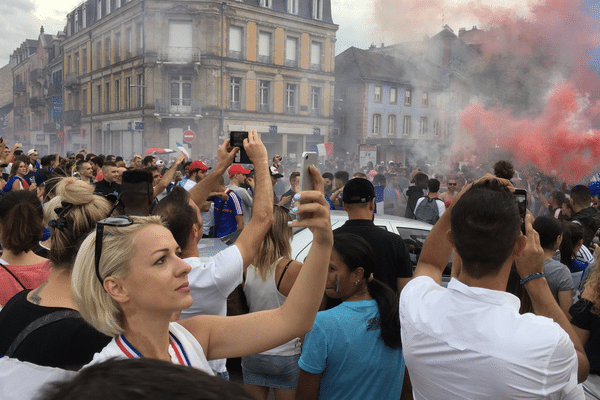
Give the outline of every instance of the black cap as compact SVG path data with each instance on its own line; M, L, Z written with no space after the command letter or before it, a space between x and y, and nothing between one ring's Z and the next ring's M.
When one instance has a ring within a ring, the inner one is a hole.
M348 204L359 203L366 203L370 201L375 198L375 194L373 185L368 179L360 178L354 178L347 182L343 189L343 202Z

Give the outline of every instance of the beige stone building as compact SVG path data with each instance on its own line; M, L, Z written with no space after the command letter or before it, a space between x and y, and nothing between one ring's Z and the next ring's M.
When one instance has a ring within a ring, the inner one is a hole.
M333 131L334 47L337 27L331 20L330 0L253 0L216 2L199 0L181 1L132 0L88 0L69 14L63 42L64 96L65 113L80 114L80 118L71 118L69 122L79 122L79 126L65 126L68 135L84 137L93 152L108 154L120 154L126 158L152 147L176 148L176 143L183 143L183 133L189 129L196 134L190 152L193 158L215 155L218 145L233 130L258 129L271 154L278 152L297 155L318 143L326 142Z

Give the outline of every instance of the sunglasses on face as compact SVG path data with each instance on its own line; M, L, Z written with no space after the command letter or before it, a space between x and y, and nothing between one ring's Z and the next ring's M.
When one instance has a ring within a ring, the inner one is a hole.
M458 184L456 183L447 183L447 186L455 186Z
M98 222L96 230L95 257L95 273L102 286L105 280L100 276L99 267L102 250L102 246L104 226L119 227L132 225L133 221L127 216L122 215L107 218Z

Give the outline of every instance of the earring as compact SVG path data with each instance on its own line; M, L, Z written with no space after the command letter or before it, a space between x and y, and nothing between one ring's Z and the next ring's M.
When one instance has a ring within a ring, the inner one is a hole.
M355 286L358 286L359 280L355 280L354 282Z

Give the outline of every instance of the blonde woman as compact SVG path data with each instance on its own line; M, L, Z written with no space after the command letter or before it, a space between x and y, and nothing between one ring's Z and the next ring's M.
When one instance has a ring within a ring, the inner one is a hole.
M297 212L305 217L302 221L294 221L292 226L307 227L313 232L313 244L300 274L285 303L277 309L231 317L204 315L190 318L177 322L170 322L173 314L191 306L192 302L187 277L191 267L179 258L180 250L170 231L163 226L158 217L118 217L99 222L97 230L85 239L77 256L72 277L73 296L84 319L100 331L114 338L105 349L94 357L93 364L112 357L129 358L154 358L199 368L209 374L213 373L206 360L256 354L284 343L310 330L324 291L327 265L332 246L332 235L328 207L323 195L323 180L315 169L311 169L313 180L320 191L306 191L297 195L295 199L306 203L297 205ZM255 168L266 168L267 158L266 151L255 131L244 142L244 149L261 154L254 161ZM236 150L227 150L232 160Z
M47 280L34 290L24 290L12 298L0 312L0 354L39 365L67 369L77 369L88 363L96 352L101 350L111 339L88 325L77 312L77 306L72 298L70 285L73 260L81 238L94 228L97 221L107 217L112 207L106 199L93 194L94 187L76 178L64 178L56 187L56 196L45 205L47 209L52 210L53 218L49 223L53 240L50 251L51 270ZM46 322L51 318L58 318L54 322L41 326L20 341L19 336L31 323L40 322L42 317Z
M291 239L293 235L293 229L287 223L292 220L288 210L279 206L273 206L273 224L264 239L253 264L249 266L244 285L244 291L251 312L274 309L282 305L289 294L302 267L301 263L291 259ZM256 355L247 356L242 358L242 369L245 388L258 399L267 399L271 387L277 400L294 399L299 374L298 361L301 351L300 339L296 337L284 344Z

